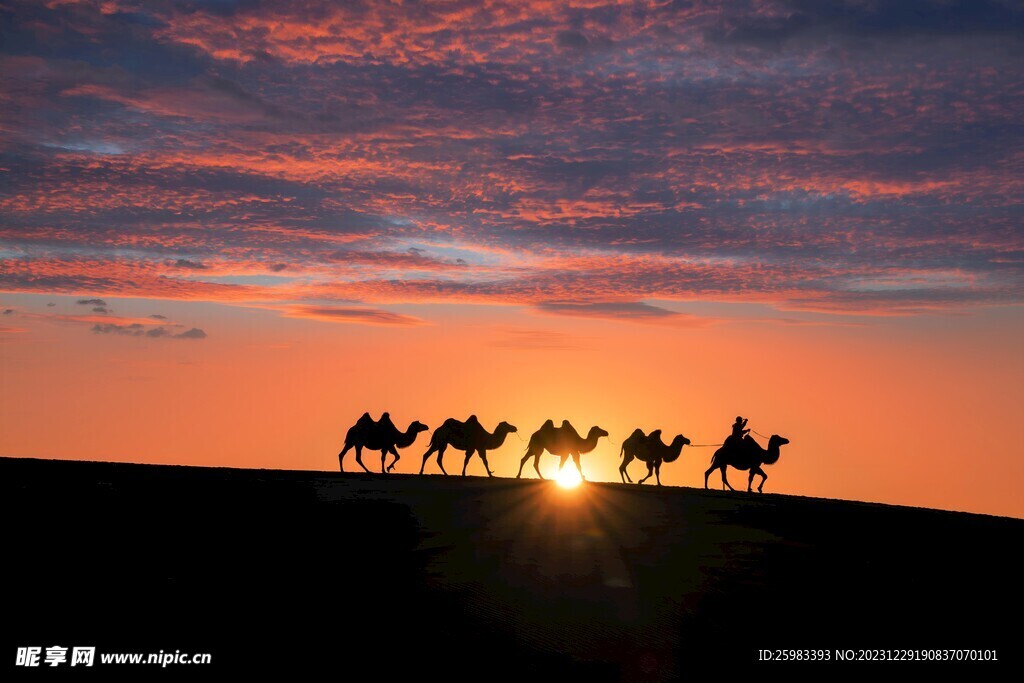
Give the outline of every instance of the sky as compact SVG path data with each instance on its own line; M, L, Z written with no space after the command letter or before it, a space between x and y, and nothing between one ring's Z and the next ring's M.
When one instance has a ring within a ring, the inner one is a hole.
M619 444L635 428L685 434L695 445L720 443L738 413L759 433L789 438L764 490L1024 517L1024 437L1019 429L1024 390L1024 3L999 0L807 0L692 2L622 0L267 1L1 0L0 10L0 455L335 471L344 431L364 412L390 412L398 426L476 415L489 430L504 419L520 429L488 457L497 475L514 475L529 435L547 418L611 432L582 463L590 479L618 481ZM699 487L714 448L700 446L663 468L662 483ZM398 472L417 472L429 433L403 452ZM460 471L461 457L449 453L446 469ZM557 459L545 455L541 466L552 475Z

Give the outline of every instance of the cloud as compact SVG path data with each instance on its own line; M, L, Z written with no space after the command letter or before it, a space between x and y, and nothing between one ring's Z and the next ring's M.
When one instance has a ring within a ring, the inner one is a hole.
M556 33L556 41L559 46L574 49L584 49L589 46L589 41L585 35L578 31L572 30L563 30Z
M101 306L97 306L92 309L93 312L102 314L106 314L112 312L108 308Z
M163 315L157 314L152 314L148 317L157 320L167 320L167 317Z
M15 309L11 309L9 308L3 310L3 315L8 316L6 315L11 315L15 313Z
M104 323L102 324L95 324L92 328L92 332L100 334L113 334L133 336L142 336L146 334L146 326L136 323L122 325L110 323Z
M742 43L764 47L776 47L799 40L821 42L836 36L864 39L901 40L941 37L954 37L960 40L970 36L1024 38L1024 9L1014 3L997 0L904 0L898 3L868 2L861 0L777 0L723 17L722 25L707 31L707 35L712 41Z
M587 303L563 302L541 302L534 309L543 314L627 322L656 323L686 326L703 326L715 322L710 319L672 311L641 302L609 302Z
M0 128L4 133L0 239L10 256L0 260L0 291L309 307L342 310L319 319L397 325L361 311L417 302L513 304L551 315L685 325L698 321L636 301L754 301L779 308L892 316L1024 301L1024 237L1019 229L1024 145L1020 8L997 0L690 2L490 2L344 3L310 0L199 3L37 2L11 0L3 13L5 39L0 47ZM84 305L107 308L103 299L82 299Z
M93 333L162 339L189 339L193 340L204 339L208 336L202 329L192 328L183 332L175 332L171 327L152 327L139 323L120 324L108 323L97 323L92 328Z
M172 263L174 267L182 269L195 270L203 270L207 269L207 266L200 262L184 259L178 259Z
M106 307L107 303L102 299L94 298L92 299L81 299L76 302L79 305L85 305L97 307Z
M181 339L204 339L208 336L202 329L196 328L191 328L174 336Z
M403 327L425 325L426 321L415 317L372 308L298 305L286 308L284 312L285 317L298 318L304 318L329 322L359 324L381 326L398 326Z

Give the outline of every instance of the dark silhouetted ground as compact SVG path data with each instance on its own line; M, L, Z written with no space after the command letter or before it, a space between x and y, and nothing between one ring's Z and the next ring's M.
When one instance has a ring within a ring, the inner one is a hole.
M450 676L484 681L513 679L668 680L743 670L821 675L851 667L862 674L922 667L915 663L807 664L758 663L758 649L997 648L1001 666L1019 668L1022 599L1020 553L1024 520L797 497L596 483L569 491L535 480L222 469L0 458L0 489L4 545L3 656L12 668L17 645L95 645L98 652L211 652L214 671L324 671L334 679ZM947 665L985 678L997 668L990 663Z

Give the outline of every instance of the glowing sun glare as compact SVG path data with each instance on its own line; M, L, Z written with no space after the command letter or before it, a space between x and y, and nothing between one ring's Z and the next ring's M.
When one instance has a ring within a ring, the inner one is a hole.
M571 467L565 467L558 473L556 481L560 487L570 489L578 486L582 481L580 476L577 470Z

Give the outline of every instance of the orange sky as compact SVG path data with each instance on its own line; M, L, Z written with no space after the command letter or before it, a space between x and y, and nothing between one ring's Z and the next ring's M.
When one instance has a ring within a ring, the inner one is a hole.
M74 298L7 294L4 304L15 307L0 341L0 454L18 456L299 469L334 470L345 429L364 411L389 411L402 429L415 418L435 428L443 419L476 413L488 429L504 419L518 426L524 439L546 419L570 419L581 433L597 423L612 435L582 461L589 479L618 481L618 446L634 427L683 433L695 443L720 443L736 413L748 416L753 429L790 438L779 463L769 468L768 492L889 502L1024 517L1024 501L1016 490L1024 476L1024 437L1016 427L1024 400L1024 365L1018 347L1023 325L1017 308L976 309L972 314L869 319L834 316L797 324L774 316L755 317L746 306L661 303L682 312L696 312L711 322L654 324L544 315L516 306L427 305L394 307L394 311L432 321L419 326L342 324L281 316L278 311L198 303L110 300L121 316L144 316L155 311L217 333L197 342L91 333L89 324L59 319L60 311L74 312ZM663 467L664 484L698 486L714 448L685 448L681 460ZM525 446L514 434L489 459L498 476L514 476ZM404 454L397 471L416 472L429 436L423 434ZM545 454L541 468L553 474L557 458ZM448 471L461 469L461 457L449 452ZM730 469L731 483L745 486L745 474ZM635 480L645 472L640 462L630 468ZM484 474L477 458L469 473Z

